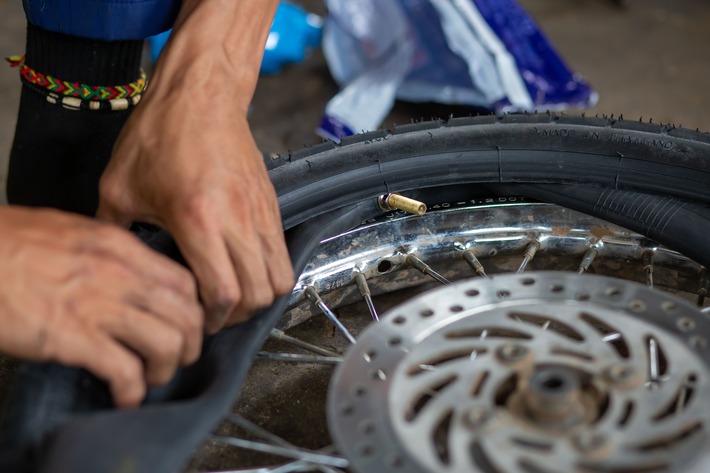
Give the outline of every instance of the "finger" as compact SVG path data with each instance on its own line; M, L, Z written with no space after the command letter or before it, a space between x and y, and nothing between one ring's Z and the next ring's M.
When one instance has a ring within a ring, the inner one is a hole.
M204 314L196 298L186 303L181 297L177 297L173 291L167 290L163 287L151 287L141 286L136 288L134 293L127 297L127 302L134 308L171 326L181 334L184 346L179 360L182 365L190 364L197 360L201 352L204 326Z
M170 229L182 253L196 277L200 295L205 311L205 330L209 333L214 333L222 328L228 316L239 304L242 294L232 262L225 242L218 226L218 220L199 210L194 209L170 225Z
M108 383L115 403L118 407L129 407L138 406L145 396L146 388L144 377L143 364L139 357L108 336L88 330L80 324L66 324L60 328L55 327L45 346L46 358L63 364L85 368L101 379Z
M178 296L182 296L184 303L193 303L197 296L195 280L191 273L185 268L165 256L154 251L144 244L134 235L111 225L102 225L94 232L95 245L94 250L104 255L110 255L113 261L127 267L132 272L143 279L142 284L160 286L166 286L175 290Z
M267 259L266 265L268 272L268 276L274 291L275 295L280 296L290 293L293 289L295 282L295 277L290 257L284 239L283 234L279 233L278 235L264 238L262 244L263 248L263 253Z
M140 356L145 361L145 379L149 385L159 385L168 382L173 376L181 360L184 356L185 346L185 336L175 327L142 311L121 306L105 317L101 324L102 329Z
M235 231L228 236L231 260L237 273L242 295L240 303L231 314L227 323L232 324L245 321L255 310L266 307L272 303L274 298L274 293L266 264L266 260L262 250L262 246L252 228L250 232L243 229Z
M273 198L270 205L272 226L264 226L264 228L272 228L273 232L263 235L262 241L263 253L267 259L267 268L269 273L269 277L276 295L280 296L290 293L293 289L295 282L295 275L283 232L280 210L275 192L269 180L269 184Z

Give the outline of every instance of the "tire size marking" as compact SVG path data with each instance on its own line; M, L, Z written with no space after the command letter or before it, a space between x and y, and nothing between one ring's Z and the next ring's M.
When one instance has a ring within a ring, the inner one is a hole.
M628 144L639 145L646 145L654 147L661 149L671 149L675 147L675 142L665 139L647 139L626 135L617 134L613 134L611 138L612 142Z
M572 130L564 128L550 129L541 129L534 127L535 131L538 135L548 137L561 137L576 136L576 130Z
M635 145L644 145L660 149L670 150L677 146L673 140L656 138L651 139L615 133L610 138L611 142ZM534 129L537 135L545 137L573 137L577 135L576 130L563 128L549 129L543 129L535 127ZM590 131L585 134L586 139L598 141L602 139L599 132Z

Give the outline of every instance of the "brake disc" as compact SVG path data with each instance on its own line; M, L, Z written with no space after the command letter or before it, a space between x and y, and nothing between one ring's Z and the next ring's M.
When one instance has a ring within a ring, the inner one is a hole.
M360 335L331 380L327 406L329 429L339 449L357 472L601 472L648 472L681 470L708 471L710 456L707 450L710 401L708 354L710 320L694 306L674 296L615 278L555 272L538 272L469 280L428 292L394 308Z

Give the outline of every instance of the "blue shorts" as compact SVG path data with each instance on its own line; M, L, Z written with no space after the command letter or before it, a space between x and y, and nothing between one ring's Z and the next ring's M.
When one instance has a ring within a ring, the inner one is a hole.
M80 37L107 41L144 39L167 30L171 28L181 5L181 0L23 0L23 4L28 21L32 24L46 30Z

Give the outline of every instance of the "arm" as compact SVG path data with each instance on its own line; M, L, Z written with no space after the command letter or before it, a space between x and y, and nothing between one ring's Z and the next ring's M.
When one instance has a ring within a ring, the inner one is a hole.
M293 285L293 275L284 240L277 200L259 152L249 130L246 114L255 88L264 45L278 0L185 0L170 40L162 54L148 90L126 125L117 143L109 166L102 179L99 217L124 224L134 220L149 221L163 226L171 232L197 279L201 298L206 310L206 329L213 333L225 324L242 321L257 308L268 306L276 296L289 292Z

